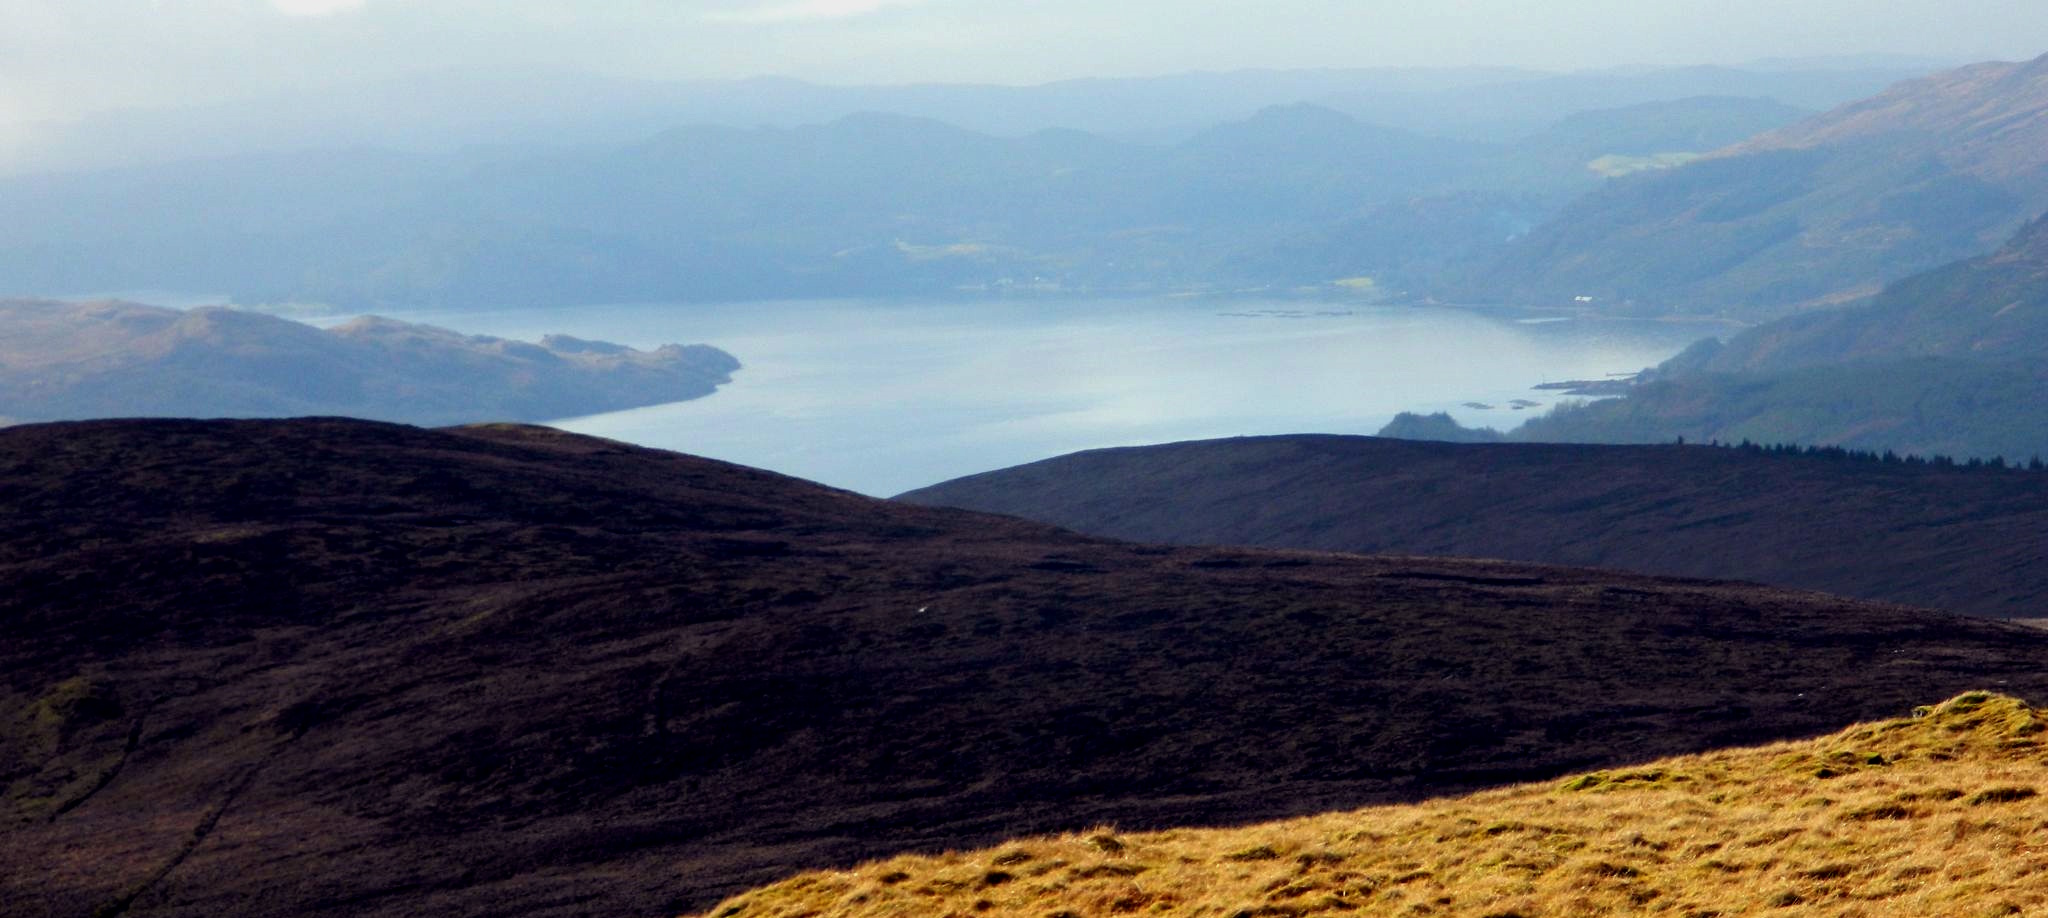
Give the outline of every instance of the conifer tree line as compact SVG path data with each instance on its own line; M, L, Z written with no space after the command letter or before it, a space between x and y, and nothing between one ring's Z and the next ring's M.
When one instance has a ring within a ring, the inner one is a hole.
M2001 455L1988 458L1974 457L1962 460L1944 455L1901 454L1889 449L1881 451L1855 450L1833 445L1804 445L1787 443L1759 444L1746 438L1734 444L1711 438L1703 445L1714 448L1731 449L1760 454L1800 456L1831 460L1873 462L1884 464L1972 469L2048 471L2048 463L2038 454L2026 461L2008 460ZM1688 441L1682 435L1675 440L1676 445L1686 445Z

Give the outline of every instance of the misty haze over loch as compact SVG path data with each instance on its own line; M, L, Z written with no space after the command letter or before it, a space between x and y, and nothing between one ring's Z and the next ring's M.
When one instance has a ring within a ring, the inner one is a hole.
M715 397L562 421L563 429L737 462L877 495L1080 449L1307 430L1371 434L1400 411L1447 411L1464 423L1508 427L1548 408L1558 396L1530 389L1544 381L1599 378L1652 366L1717 328L1697 324L1585 319L1554 321L1442 308L1385 307L1329 300L1204 298L1021 300L976 302L857 300L617 305L452 313L398 313L395 318L440 324L469 333L529 339L556 332L643 347L675 340L707 341L736 355L744 366ZM1508 407L1517 398L1543 403L1520 412Z

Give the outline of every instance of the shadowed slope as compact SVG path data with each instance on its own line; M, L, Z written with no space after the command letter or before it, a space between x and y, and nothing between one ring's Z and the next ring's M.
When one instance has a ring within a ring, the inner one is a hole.
M2038 563L2041 533L2048 532L2048 475L1765 455L1701 447L1538 444L1470 445L1305 435L1209 441L1087 452L956 480L905 494L903 500L1010 514L1111 537L1186 544L1230 544L1345 551L1461 555L1750 580L1993 616L2048 616L2048 570Z
M1013 520L881 502L735 466L528 427L427 431L347 420L285 422L106 422L0 430L0 782L0 913L43 915L646 915L682 911L801 869L1112 822L1132 828L1247 821L1344 808L1743 742L1816 733L1981 684L2048 690L2048 633L1762 588L1503 564L1136 546L1098 541Z

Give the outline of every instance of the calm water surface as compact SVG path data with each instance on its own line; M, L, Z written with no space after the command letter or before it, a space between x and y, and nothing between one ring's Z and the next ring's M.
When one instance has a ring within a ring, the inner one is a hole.
M1370 434L1402 410L1447 411L1464 422L1509 427L1558 400L1531 388L1536 383L1628 373L1655 364L1708 332L1697 326L1603 320L1526 320L1468 311L1274 301L1124 300L931 303L844 300L770 303L608 306L398 316L475 333L529 339L555 332L640 346L704 341L732 352L745 365L732 384L706 399L560 421L565 429L742 463L881 496L951 478L1085 449L1227 436L1310 432ZM1542 404L1519 412L1508 407L1517 398Z

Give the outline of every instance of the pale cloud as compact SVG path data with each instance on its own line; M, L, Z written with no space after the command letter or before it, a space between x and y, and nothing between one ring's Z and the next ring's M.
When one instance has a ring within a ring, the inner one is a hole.
M271 0L273 6L284 14L299 16L325 16L360 10L363 6L366 0Z
M790 2L764 3L741 9L716 11L705 14L704 20L717 23L762 25L795 24L848 19L874 14L890 9L921 5L929 0L794 0Z

